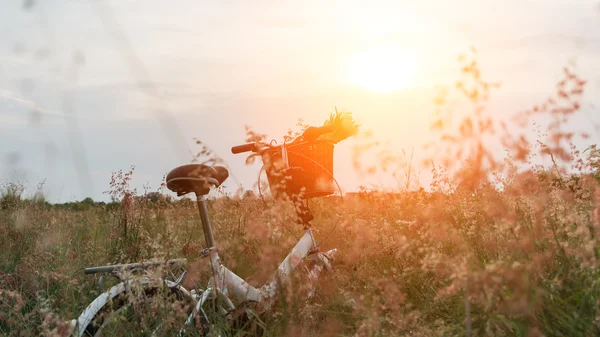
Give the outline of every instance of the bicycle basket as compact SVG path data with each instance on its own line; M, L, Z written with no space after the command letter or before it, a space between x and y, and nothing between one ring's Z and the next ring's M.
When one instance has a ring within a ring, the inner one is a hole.
M269 184L273 195L277 198L281 197L285 195L289 196L300 195L307 199L329 195L335 193L335 184L333 174L333 155L334 145L326 142L317 142L315 143L299 143L267 150L262 156Z

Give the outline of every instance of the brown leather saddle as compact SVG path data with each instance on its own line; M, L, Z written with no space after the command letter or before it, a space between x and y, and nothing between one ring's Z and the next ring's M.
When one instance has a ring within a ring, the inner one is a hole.
M170 171L166 178L167 188L181 196L192 192L198 195L205 195L209 193L211 187L218 187L228 178L229 174L228 170L224 167L220 166L213 166L201 164L189 164L187 165L180 166Z

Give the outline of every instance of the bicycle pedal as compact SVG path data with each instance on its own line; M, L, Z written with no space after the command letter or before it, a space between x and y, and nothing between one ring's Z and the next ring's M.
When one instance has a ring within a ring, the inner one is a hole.
M322 254L331 262L333 262L335 260L335 256L337 255L338 250L335 248L334 248Z

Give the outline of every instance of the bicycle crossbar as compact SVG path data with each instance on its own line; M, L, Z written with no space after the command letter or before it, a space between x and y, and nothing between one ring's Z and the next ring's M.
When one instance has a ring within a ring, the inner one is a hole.
M165 264L169 265L178 264L185 264L187 261L187 259L174 259L166 261L155 261L138 263L126 264L111 265L85 268L84 274L109 273L121 269L126 269L130 270L135 269L145 269L147 268Z

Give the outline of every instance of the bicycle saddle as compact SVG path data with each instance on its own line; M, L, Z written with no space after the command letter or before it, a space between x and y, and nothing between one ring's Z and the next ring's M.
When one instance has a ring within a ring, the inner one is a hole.
M187 165L180 166L170 171L166 178L167 188L175 193L179 196L194 192L197 195L204 195L209 193L211 185L215 187L219 186L228 178L229 174L228 170L224 167L220 166L214 166L199 164L189 164Z

